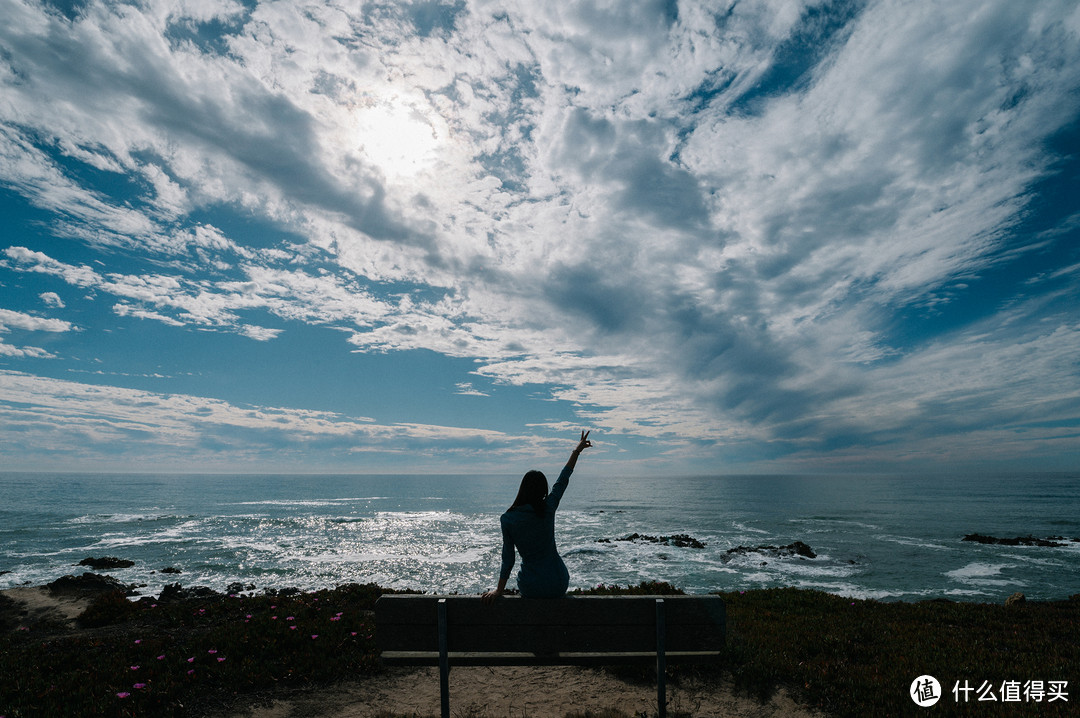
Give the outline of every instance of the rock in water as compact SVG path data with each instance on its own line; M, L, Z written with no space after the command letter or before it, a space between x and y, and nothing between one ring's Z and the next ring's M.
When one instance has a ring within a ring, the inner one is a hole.
M755 547L744 546L740 546L727 550L726 555L737 554L744 554L752 552L768 554L777 557L797 555L806 558L816 558L816 553L812 550L810 546L801 541L796 541L785 546L760 545Z
M677 547L702 549L706 547L705 543L687 534L678 534L670 536L655 536L635 533L623 537L614 539L615 541L642 542L656 543L666 545L672 545ZM602 538L597 540L598 543L611 543L611 539Z
M1020 592L1016 592L1008 597L1005 601L1005 606L1008 607L1014 606L1022 604L1027 600L1024 594Z
M76 565L86 566L95 570L103 570L123 568L128 568L135 565L133 561L119 558L105 556L107 557L97 558L89 557L82 560Z
M1062 547L1066 545L1064 537L1057 536L1044 539L1037 538L1033 536L1009 538L1000 538L976 533L965 535L962 541L974 542L984 544L1016 546Z

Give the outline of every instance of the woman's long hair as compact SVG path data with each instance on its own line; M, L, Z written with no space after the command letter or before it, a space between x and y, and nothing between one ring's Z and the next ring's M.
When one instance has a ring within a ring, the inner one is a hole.
M524 476L521 482L518 493L510 509L520 506L531 505L537 515L542 515L545 511L544 501L548 493L548 485L546 477L543 473L537 470L530 470Z

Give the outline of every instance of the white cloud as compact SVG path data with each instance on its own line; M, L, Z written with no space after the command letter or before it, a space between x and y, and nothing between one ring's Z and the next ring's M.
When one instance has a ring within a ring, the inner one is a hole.
M242 328L242 333L250 338L259 341L267 341L273 339L279 335L284 330L247 325Z
M25 456L47 457L78 453L95 462L112 460L117 453L136 461L188 468L195 462L241 466L246 457L254 461L248 469L286 464L299 469L310 464L310 452L318 452L324 465L354 466L358 454L391 456L406 451L419 463L438 465L440 454L462 452L483 456L515 456L547 450L551 440L494 431L416 423L378 424L370 418L282 407L240 406L215 399L182 394L167 394L53 379L0 369L0 422L34 428L17 437ZM565 442L555 442L560 452Z
M43 303L52 308L65 308L65 304L58 294L54 292L43 292L39 296Z
M455 385L457 389L456 394L467 396L474 396L485 397L490 395L474 387L471 382L460 382Z
M63 320L36 316L5 309L0 309L0 332L6 332L13 328L28 331L41 331L57 333L70 331L75 328L71 323Z
M33 332L63 333L77 329L69 322L54 318L40 317L6 309L0 309L0 335L6 334L14 330ZM26 346L15 346L5 342L4 338L0 336L0 356L6 356L16 358L29 358L42 359L55 358L56 355L40 347Z

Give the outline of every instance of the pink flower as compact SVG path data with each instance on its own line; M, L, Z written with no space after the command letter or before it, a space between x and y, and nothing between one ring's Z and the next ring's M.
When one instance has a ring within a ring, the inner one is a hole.
M252 617L252 615L251 614L247 614L246 617L246 619L251 619Z
M290 630L297 630L297 626L296 625L292 625L288 628L290 628Z
M341 620L341 616L335 616L330 618L331 621L337 621Z
M218 663L223 662L227 659L224 657L218 657L217 660Z
M273 616L272 615L271 620L277 620L278 617L277 616Z
M129 697L131 694L128 692L119 692L115 694L117 695L116 696L121 699Z
M288 621L294 621L295 619L295 617L293 616L289 616L285 619Z
M312 634L311 637L313 640L318 638L318 634Z
M218 651L215 649L209 649L208 652L210 654L216 654Z
M157 660L159 660L160 661L165 659L165 655L164 654L157 656Z
M352 633L351 631L351 636L357 636L357 632L353 631Z
M137 683L132 686L136 689L141 689L145 688L147 684L145 683Z
M136 639L134 642L136 645L141 644L141 639Z
M188 675L192 675L196 672L195 671L194 669L190 669L187 673Z
M134 665L129 668L133 671L137 671L139 668L139 666L138 665Z
M192 663L195 661L195 657L189 657L191 658L187 659L187 662Z

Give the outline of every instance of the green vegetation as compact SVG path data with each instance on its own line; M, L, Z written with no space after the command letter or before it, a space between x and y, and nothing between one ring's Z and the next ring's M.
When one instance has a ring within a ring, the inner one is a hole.
M820 592L791 589L773 589L740 593L724 593L729 630L725 666L739 687L765 697L778 685L784 685L803 701L835 717L917 715L930 710L934 716L962 715L993 716L1075 716L1080 694L1080 596L1061 602L1026 602L1014 606L936 601L909 603L852 600ZM1068 681L1069 701L1041 702L1001 702L1003 681ZM913 680L924 673L937 677L944 695L933 708L918 708L907 694ZM969 703L957 702L951 690L957 681L977 689L987 680L999 701L979 703L977 692L969 693Z
M795 698L836 717L909 715L1074 716L1080 696L1080 601L1028 602L1013 606L945 602L891 603L852 600L810 590L772 589L724 594L728 618L726 656L718 665L672 668L671 677L731 677L737 689L766 698L779 686L785 686ZM132 603L118 594L104 594L81 616L76 630L46 619L0 631L0 716L216 716L278 691L329 686L343 679L379 680L371 609L384 588L354 584L312 593L284 591L252 596L207 596L161 603L147 598ZM1003 681L1068 681L1069 702L1000 702ZM919 709L907 695L912 679L926 673L941 681L943 699L931 709ZM670 584L647 582L634 587L600 586L581 593L681 594ZM953 698L953 683L966 681L977 690L985 680L993 685L998 702L978 702L974 690L966 706ZM623 714L613 710L603 715L615 718Z

